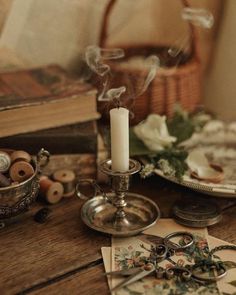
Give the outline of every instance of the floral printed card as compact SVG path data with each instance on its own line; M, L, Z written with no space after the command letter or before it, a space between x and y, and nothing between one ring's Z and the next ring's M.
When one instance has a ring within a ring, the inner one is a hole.
M102 247L101 250L102 255L104 264L105 272L110 272L112 270L111 261L112 261L111 256L111 247ZM107 276L108 285L111 290L111 277L109 276Z
M190 229L176 223L171 219L160 219L157 224L138 236L127 238L125 239L113 238L112 243L112 256L112 270L120 270L132 268L146 260L150 255L149 249L150 249L154 242L162 241L162 238L171 233L178 231L190 231ZM165 295L170 294L197 294L201 295L212 294L219 294L218 286L214 283L206 286L201 286L193 280L186 282L184 282L177 276L170 280L164 279L157 279L153 274L116 291L114 294L119 295L139 295L144 294L148 295L161 294ZM206 229L191 229L191 233L194 235L195 241L194 246L191 247L183 252L179 252L170 258L180 266L194 263L197 259L201 259L208 252L207 231ZM173 266L169 261L165 260L158 264L164 268L171 266ZM114 287L123 279L118 279L113 277L111 281L111 286ZM170 240L182 244L181 237Z
M218 255L222 261L229 261L231 266L230 265L227 269L227 273L226 277L223 278L217 282L218 287L221 294L227 295L231 295L236 294L236 255L229 250L225 250L227 251L221 251L217 253L217 257ZM103 247L102 249L102 253L104 264L104 265L106 272L108 272L112 270L111 261L111 247ZM216 238L209 235L207 239L211 250L215 247L223 245L230 245L230 244L222 240ZM111 289L111 277L108 277L108 284Z

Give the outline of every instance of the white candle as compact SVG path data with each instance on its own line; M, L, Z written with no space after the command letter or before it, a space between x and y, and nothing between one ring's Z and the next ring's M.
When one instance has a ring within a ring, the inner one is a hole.
M110 110L110 117L111 139L111 151L112 169L113 171L126 172L129 168L129 111L126 109L121 107L119 108L115 108Z

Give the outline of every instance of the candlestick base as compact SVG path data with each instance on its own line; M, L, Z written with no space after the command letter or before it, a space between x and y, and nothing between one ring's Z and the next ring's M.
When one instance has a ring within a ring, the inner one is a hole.
M127 193L126 198L126 206L124 209L125 216L118 219L116 213L117 209L112 203L104 201L104 197L100 195L93 198L87 201L83 206L81 211L81 215L82 219L86 225L95 230L118 237L125 237L135 235L145 230L156 223L160 216L160 213L158 208L154 202L146 197L138 194L132 193ZM111 200L116 197L114 193L108 193L107 196Z
M128 192L130 176L139 171L141 167L140 163L134 160L130 160L129 165L129 170L126 172L117 172L111 170L111 160L105 160L100 165L100 170L105 174L109 175L111 183L112 193L106 194L102 192L98 195L88 200L82 207L81 214L82 219L89 227L98 231L120 237L131 236L139 233L143 231L156 223L156 222L160 217L160 212L158 206L153 201L146 197L138 194ZM95 190L97 192L98 185L96 183ZM90 183L94 185L94 181Z

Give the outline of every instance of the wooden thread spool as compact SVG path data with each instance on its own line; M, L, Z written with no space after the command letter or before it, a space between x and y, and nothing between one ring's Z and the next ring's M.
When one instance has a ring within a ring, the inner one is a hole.
M18 161L14 163L13 164L10 169L9 172L11 179L15 182L20 182L24 181L28 179L34 174L34 170L33 166L29 163L24 161Z
M0 172L5 173L3 172L7 172L10 167L11 163L11 159L9 155L5 152L4 151L0 151Z
M64 190L63 197L70 197L74 195L75 191L75 174L72 170L62 169L60 170L58 170L53 173L53 179L56 181L60 182L63 186Z
M31 161L31 157L30 154L22 150L16 150L18 151L14 151L11 155L11 162L13 163L17 161L24 161L29 163Z
M62 198L64 190L63 185L59 182L55 182L51 180L46 176L41 176L39 181L40 185L40 191L42 195L46 200L48 203L53 204L58 203Z
M0 174L0 187L6 187L11 185L11 181L6 176L1 173Z

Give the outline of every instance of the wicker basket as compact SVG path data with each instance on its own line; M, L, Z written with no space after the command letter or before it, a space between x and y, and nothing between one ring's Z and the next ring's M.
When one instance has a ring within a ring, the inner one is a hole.
M129 101L123 101L123 104L130 109L134 113L134 117L130 122L135 124L146 118L148 114L153 113L164 114L171 117L173 111L173 107L177 102L181 104L184 109L191 112L195 109L199 102L201 94L200 72L200 64L198 56L197 43L195 28L189 24L192 37L191 52L187 53L181 52L181 61L176 68L175 63L177 62L169 57L168 50L171 46L154 45L148 44L137 46L117 44L116 47L123 48L127 59L134 56L142 56L146 57L152 54L155 54L164 60L166 66L158 70L157 75L143 94L133 99L129 97ZM118 87L124 85L138 89L142 86L138 85L142 83L147 75L147 71L136 67L133 65L125 68L118 62L111 62L110 65L115 78L112 83L112 87ZM110 14L117 0L110 0L105 11L100 36L100 47L106 47L107 31ZM98 102L98 109L104 117L107 117L110 106L105 102ZM181 0L183 6L188 7L188 0ZM130 85L129 81L134 85Z

